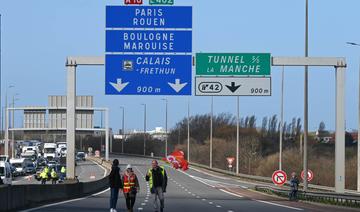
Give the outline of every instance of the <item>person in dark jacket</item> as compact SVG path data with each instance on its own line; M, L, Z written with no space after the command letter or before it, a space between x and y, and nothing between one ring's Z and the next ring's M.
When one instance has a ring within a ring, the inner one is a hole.
M114 159L109 177L109 184L111 192L110 201L110 212L117 212L116 209L117 200L118 200L119 189L122 189L122 185L120 173L119 162L117 159Z
M157 199L161 200L160 201L160 211L163 212L164 208L164 193L166 192L167 182L167 175L165 170L164 167L159 166L157 161L153 159L152 164L152 168L149 169L146 176L146 181L149 181L150 190L154 197L154 208L156 212L159 210L158 202Z
M292 172L292 176L290 180L290 186L291 188L289 196L289 200L292 201L290 200L295 200L297 199L297 195L299 183L299 179L297 177L295 172Z

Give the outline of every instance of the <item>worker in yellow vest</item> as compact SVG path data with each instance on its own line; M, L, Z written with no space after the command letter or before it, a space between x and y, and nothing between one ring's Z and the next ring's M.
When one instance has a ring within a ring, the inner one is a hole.
M52 168L51 175L52 184L56 184L57 180L58 180L58 176L55 170L53 169Z
M159 211L159 207L157 199L161 200L160 201L160 211L163 212L164 208L164 193L166 192L167 182L167 175L164 167L158 165L158 161L154 160L152 162L152 168L148 170L146 177L146 181L149 181L150 191L153 195L154 199L153 204L154 202L154 207L155 211Z
M45 167L40 174L41 182L41 184L46 184L46 182L48 178L48 174L45 169Z

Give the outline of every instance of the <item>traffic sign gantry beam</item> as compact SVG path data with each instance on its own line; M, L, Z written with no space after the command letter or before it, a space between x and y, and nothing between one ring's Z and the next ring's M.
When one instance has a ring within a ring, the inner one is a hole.
M336 98L335 102L336 106L336 124L335 147L335 191L339 193L345 193L345 78L346 62L345 58L337 57L272 57L272 66L331 66L335 67L336 73L335 72L336 80ZM304 166L304 172L307 173L308 172L307 165L306 168ZM307 174L305 177L307 178Z
M66 61L67 75L67 111L66 115L67 119L66 138L67 146L68 153L66 162L67 170L66 174L68 179L75 179L75 147L76 117L75 113L76 109L76 69L78 65L104 65L104 57L68 57ZM109 138L108 115L108 111L109 110L105 109L105 135L106 139L105 146L106 150L105 157L107 161L109 158Z

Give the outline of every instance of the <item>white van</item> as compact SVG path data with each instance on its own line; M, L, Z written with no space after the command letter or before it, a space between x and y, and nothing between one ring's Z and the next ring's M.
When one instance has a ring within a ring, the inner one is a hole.
M4 184L8 184L11 185L12 183L12 177L10 165L8 162L0 161L0 176Z
M22 158L18 159L10 159L10 164L15 167L16 170L15 173L16 176L23 175L27 174L26 173L26 170L28 166L29 163L32 164L31 160L25 158Z

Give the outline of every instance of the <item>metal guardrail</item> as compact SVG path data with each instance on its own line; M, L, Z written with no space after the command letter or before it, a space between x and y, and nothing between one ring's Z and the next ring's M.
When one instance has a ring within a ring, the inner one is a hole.
M314 202L324 203L329 204L343 206L351 207L355 207L359 208L360 206L360 195L342 194L331 192L320 192L310 191L306 192L302 191L299 190L297 194L297 199L302 200ZM273 194L284 197L289 197L289 190L274 187L268 186L257 186L256 185L255 190L266 193Z

